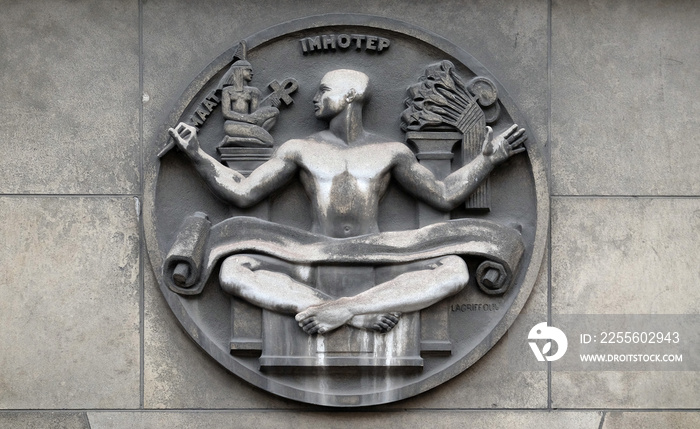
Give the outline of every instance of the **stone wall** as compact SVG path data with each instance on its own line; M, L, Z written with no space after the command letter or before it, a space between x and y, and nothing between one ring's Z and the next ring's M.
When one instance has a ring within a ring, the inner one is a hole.
M525 312L550 315L555 325L557 314L699 314L700 304L700 151L693 138L700 132L700 5L695 1L606 0L434 1L250 1L0 1L0 132L3 154L0 167L0 428L66 428L357 427L388 423L395 426L542 427L593 428L700 427L700 377L697 372L505 372L506 351L501 342L473 367L451 381L412 399L353 412L339 412L281 399L247 384L225 371L182 332L160 293L147 258L140 217L143 200L143 148L156 140L156 132L184 89L204 66L244 37L288 19L333 12L365 13L395 18L431 30L465 49L497 76L526 118L550 163L551 209L550 251Z

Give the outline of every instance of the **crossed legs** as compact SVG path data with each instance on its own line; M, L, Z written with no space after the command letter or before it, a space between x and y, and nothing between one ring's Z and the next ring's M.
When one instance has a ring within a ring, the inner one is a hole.
M420 310L460 291L467 283L469 276L465 262L457 256L448 256L406 264L400 268L402 273L370 289L351 297L332 297L312 287L313 268L309 266L292 264L270 257L255 255L235 255L226 259L222 264L220 272L220 282L223 289L227 292L268 310L294 315L300 326L309 334L328 332L346 324L359 328L385 332L395 327L400 313Z

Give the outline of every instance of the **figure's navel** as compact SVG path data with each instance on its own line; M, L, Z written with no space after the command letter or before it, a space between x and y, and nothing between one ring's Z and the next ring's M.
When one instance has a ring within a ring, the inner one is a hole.
M355 232L352 226L348 224L347 224L343 226L343 232L346 237L353 236Z

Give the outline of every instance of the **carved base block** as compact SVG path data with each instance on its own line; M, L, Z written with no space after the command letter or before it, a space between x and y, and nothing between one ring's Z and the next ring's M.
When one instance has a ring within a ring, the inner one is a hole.
M259 356L262 350L262 309L238 298L231 297L231 345L230 343L231 354L241 356Z
M346 326L324 335L308 335L301 330L293 317L267 311L263 311L263 353L259 360L261 369L285 367L291 368L320 367L423 367L423 360L420 356L420 343L419 339L420 325L419 313L404 314L394 329L384 334L354 328Z
M445 356L451 355L452 351L452 343L449 337L449 307L446 299L426 309L421 311L420 325L421 329L421 342L420 347L422 355Z
M274 150L273 148L247 147L219 147L218 150L222 163L244 175L247 176L260 165L270 159Z

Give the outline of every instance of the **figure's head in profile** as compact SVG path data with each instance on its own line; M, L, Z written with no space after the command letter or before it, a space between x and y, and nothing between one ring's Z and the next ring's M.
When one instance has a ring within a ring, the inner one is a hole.
M244 60L238 60L232 64L224 79L224 86L228 86L235 85L237 86L244 85L252 80L253 76L253 70L251 65L248 61Z
M346 69L340 69L326 73L322 79L318 90L313 100L316 117L322 119L331 119L346 109L350 105L362 106L368 95L367 91L369 82L369 77L365 74L358 71Z

